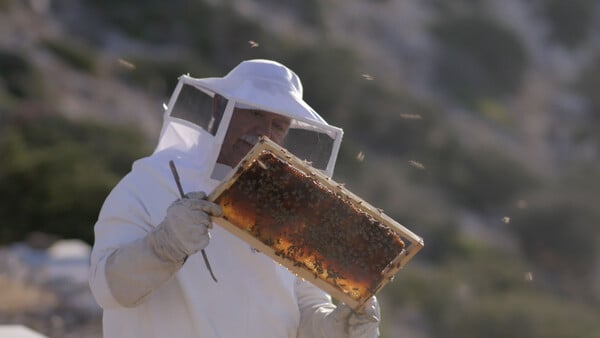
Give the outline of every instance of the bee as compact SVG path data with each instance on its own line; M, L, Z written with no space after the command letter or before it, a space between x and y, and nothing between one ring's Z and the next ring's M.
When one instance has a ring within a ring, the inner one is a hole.
M365 155L363 151L361 151L357 154L356 158L359 162L363 162L365 157Z
M421 163L417 161L413 160L408 160L409 164L414 167L421 170L425 170L425 166Z
M404 113L400 114L400 117L404 119L417 120L421 120L422 118L422 116L418 114L413 114Z
M120 58L117 61L120 66L128 70L135 70L136 68L135 64L132 63L124 59Z
M262 169L267 170L268 168L266 164L265 164L261 161L257 159L257 162Z
M361 75L363 79L368 81L372 81L374 80L374 76L371 75L366 73L365 73L361 74Z

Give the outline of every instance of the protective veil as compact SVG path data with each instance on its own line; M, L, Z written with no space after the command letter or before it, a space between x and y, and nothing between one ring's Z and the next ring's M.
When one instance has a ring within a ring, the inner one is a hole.
M205 249L218 282L214 282L200 254L191 254L184 263L166 261L148 248L148 238L165 220L168 208L180 197L168 164L172 160L176 163L184 192L212 191L231 168L216 163L219 152L235 107L258 109L286 116L292 121L284 146L331 176L342 135L341 129L330 126L302 100L302 87L297 75L281 64L265 60L244 61L223 78L194 79L188 76L181 77L167 108L159 142L153 154L135 162L130 173L123 178L106 199L95 227L95 241L91 261L90 286L97 301L104 309L103 328L105 337L189 337L320 337L326 334L320 324L334 309L329 296L310 284L297 278L291 273L218 226L210 230L210 243ZM223 105L215 105L214 94L224 97Z

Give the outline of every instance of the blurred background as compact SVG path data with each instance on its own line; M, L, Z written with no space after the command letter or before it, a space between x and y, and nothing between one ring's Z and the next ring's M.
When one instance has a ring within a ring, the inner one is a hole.
M244 59L269 57L295 70L304 82L305 99L331 124L344 128L345 134L334 178L425 239L425 247L379 294L383 309L382 337L455 338L573 338L600 337L600 207L600 1L590 0L343 0L224 0L0 0L0 283L0 324L22 324L53 337L101 337L100 311L89 294L85 278L94 223L103 200L135 159L150 154L158 137L163 109L180 74L188 73L195 77L221 76Z

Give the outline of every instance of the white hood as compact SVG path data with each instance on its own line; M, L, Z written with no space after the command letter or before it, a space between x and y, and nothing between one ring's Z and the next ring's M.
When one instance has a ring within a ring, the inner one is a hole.
M317 149L322 152L319 157L323 159L320 169L330 176L332 175L343 133L341 129L330 125L312 108L302 99L303 88L299 78L293 71L279 63L267 60L249 60L241 63L222 78L195 78L185 75L181 77L168 105L159 141L154 153L170 149L193 154L196 164L207 168L207 178L213 169L229 124L234 107L246 108L250 107L283 115L291 119L290 134L293 134L292 130L301 130L315 134L314 140L325 141L324 145L313 145L303 139L284 146L294 154L294 143L303 150L297 152L305 154ZM229 100L216 131L209 132L207 127L174 116L172 112L184 104L183 90L189 94L188 88L195 88L199 95L213 96L218 94Z

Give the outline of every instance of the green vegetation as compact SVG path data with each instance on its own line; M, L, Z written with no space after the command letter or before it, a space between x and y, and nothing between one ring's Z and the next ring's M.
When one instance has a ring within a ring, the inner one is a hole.
M296 73L302 78L304 90L304 96L316 110L321 112L326 120L341 119L350 117L345 108L338 105L344 105L346 100L354 100L356 91L361 89L357 87L361 74L357 72L358 62L353 50L333 44L325 43L318 48L306 48L306 46L296 46L288 51L283 57L282 62L292 65ZM344 118L341 114L347 114Z
M580 125L577 132L574 136L576 143L589 141L593 141L600 145L600 98L598 94L598 88L600 88L600 58L598 55L590 64L583 68L579 77L579 78L573 86L574 89L583 96L587 104L587 113L590 119L590 123Z
M28 60L26 56L16 52L0 49L0 107L7 105L6 101L25 100L41 96L43 91L41 87L38 83L39 75L34 67Z
M426 101L397 85L364 79L361 51L328 39L320 2L269 2L298 13L296 17L316 30L321 37L312 43L266 30L262 24L234 11L229 0L215 6L207 1L146 1L86 0L85 5L111 34L122 34L157 53L123 55L134 67L103 75L162 98L171 92L179 75L220 76L244 58L272 58L291 66L303 80L306 100L332 124L343 127L345 134L334 178L424 238L426 246L379 296L385 307L383 327L384 337L394 337L391 326L406 308L417 312L430 337L468 338L493 337L596 337L600 331L596 282L600 215L595 204L600 200L597 154L591 154L585 163L568 163L552 169L563 172L572 166L572 173L551 179L537 176L524 161L500 145L478 144L480 131L457 133L445 100ZM92 228L104 198L135 160L149 151L141 134L133 128L73 120L38 112L49 106L38 70L24 51L0 50L0 153L4 162L0 170L0 244L22 239L34 230L92 241ZM431 32L440 52L432 69L433 81L456 107L479 114L492 129L519 128L520 117L508 113L507 98L519 93L521 82L531 62L518 34L483 15L487 0L434 1L427 2L437 10ZM551 25L552 38L567 48L584 45L596 4L590 0L563 1L545 0L535 3ZM576 145L600 144L600 59L585 68L575 85L569 88L582 96L587 104L573 137ZM44 41L40 45L86 76L93 76L101 47L72 31L73 39ZM476 240L464 230L470 217L516 241L516 248L498 238ZM256 41L260 46L254 49L249 41ZM500 220L509 215L508 225Z
M468 13L471 15L481 15L488 0L457 0L453 1L437 0L430 0L429 5L437 11L440 15L448 17L449 16L454 16L466 13Z
M42 42L43 46L58 56L64 61L73 67L79 70L92 73L95 71L95 54L92 49L82 42L78 42L62 40L46 40Z
M594 0L572 0L568 1L556 0L542 0L542 13L549 22L551 29L551 35L554 40L565 47L572 48L577 47L586 40L590 32L590 29L593 22L596 8L598 3Z
M600 329L597 319L599 314L596 308L583 306L574 302L564 301L560 299L554 299L530 293L516 293L498 297L485 297L469 304L456 315L449 319L447 331L452 332L451 337L486 337L497 338L510 336L519 338L540 337L554 338L571 337L592 338ZM576 321L579 325L575 326L570 324Z
M142 7L139 2L130 0L117 1L87 0L86 2L93 6L100 12L100 16L110 24L114 25L130 36L152 42L167 42L181 30L181 22L177 19L179 13L184 13L193 6L207 6L198 0L193 2L181 0L175 0L167 2L156 0L147 0ZM200 22L208 16L202 15L196 18Z
M0 169L0 219L2 223L0 230L0 243L22 240L31 232L39 231L69 238L79 238L91 243L93 239L93 226L103 201L116 183L129 169L133 160L145 154L147 150L141 135L132 131L128 128L85 122L74 122L58 116L40 116L23 119L16 116L1 116L4 123L0 126L0 151L3 155L4 164Z
M491 98L503 98L516 92L519 87L529 62L527 52L516 34L489 18L478 16L470 17L444 17L432 26L432 32L441 47L436 66L435 75L435 80L442 90L468 107L476 107L479 100Z
M0 0L0 10L7 10L12 4L12 0Z
M322 28L325 19L322 12L322 5L320 1L316 0L294 1L296 0L263 0L264 3L267 3L274 8L288 12L294 17L298 18L302 23L313 27Z
M528 195L528 208L515 210L511 227L519 239L523 252L540 267L555 275L554 280L565 288L575 290L574 294L581 296L580 292L585 293L590 285L590 276L596 267L597 257L600 252L597 247L597 242L600 237L600 212L597 207L596 203L600 197L600 177L595 170L587 170L575 169L571 174L562 178L555 183ZM578 279L578 285L571 284Z
M423 179L430 180L442 187L451 198L472 209L482 211L489 211L504 205L514 199L518 193L532 187L536 184L536 179L517 161L512 159L500 149L480 148L471 149L462 146L454 136L450 136L447 140L437 147L432 147L426 157L430 162L428 166L430 169Z
M161 97L168 97L177 83L179 77L184 74L191 74L189 75L212 73L214 71L206 66L201 62L197 62L182 58L172 61L156 61L151 58L129 57L124 58L136 67L132 70L122 68L118 70L118 76L124 81L135 87L141 88L151 94Z
M495 250L479 246L474 248L470 255L447 261L442 265L431 266L410 264L396 279L383 290L383 302L390 308L405 306L418 308L425 314L426 324L434 337L520 337L524 338L537 337L594 337L600 329L600 324L596 319L600 313L597 308L543 290L542 282L536 279L537 275L529 270L526 264L516 256L507 255Z

